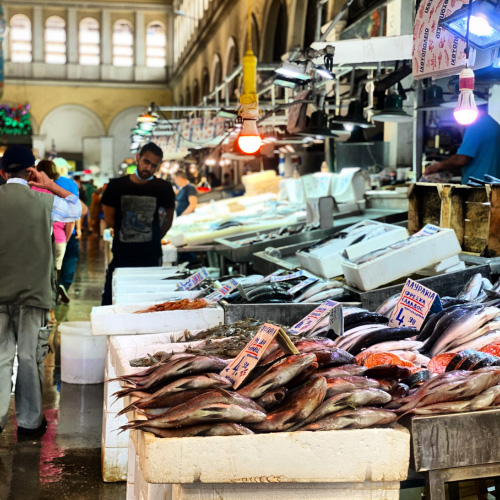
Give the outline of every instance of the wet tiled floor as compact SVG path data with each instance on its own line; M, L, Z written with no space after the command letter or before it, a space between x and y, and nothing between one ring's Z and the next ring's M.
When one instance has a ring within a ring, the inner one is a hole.
M125 483L105 484L101 479L101 438L103 385L79 385L62 383L60 377L60 336L55 327L51 339L52 351L48 354L45 364L45 374L43 406L48 422L47 433L39 440L18 441L12 402L11 419L0 437L0 500L120 500L126 497ZM74 284L70 290L71 304L58 306L56 313L57 321L89 321L91 308L100 303L100 296L104 278L104 261L102 247L96 239L88 239L81 244L81 256Z

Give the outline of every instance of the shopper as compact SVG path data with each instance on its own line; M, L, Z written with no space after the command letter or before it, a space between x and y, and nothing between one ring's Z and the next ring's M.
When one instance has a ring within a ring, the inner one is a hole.
M179 189L176 198L177 203L176 210L176 216L186 215L194 212L197 206L198 201L197 198L197 190L189 181L187 175L184 171L178 171L175 175L175 182Z
M114 258L108 266L102 300L102 305L110 305L112 301L112 276L115 268L126 267L147 267L160 266L162 257L161 240L171 227L175 208L175 196L171 184L154 176L160 165L163 154L161 149L154 143L147 143L140 151L136 158L137 167L135 173L119 178L111 180L103 194L101 202L103 207L104 217L108 227L113 228L114 236L112 249ZM161 206L167 214L163 224L160 228L159 216L158 212Z
M483 181L485 173L500 179L500 124L487 113L486 108L481 108L479 118L473 123L467 127L462 143L456 154L441 162L429 166L425 169L424 176L442 171L450 171L456 175L461 175L463 184L467 183L470 177L478 178Z
M47 313L52 301L51 279L52 263L51 226L53 222L72 222L82 216L82 205L77 197L60 187L43 172L39 172L34 168L35 158L30 150L17 144L8 148L3 157L2 166L7 178L7 184L0 187L0 213L4 214L0 219L0 317L0 431L4 428L8 421L12 381L13 365L17 347L18 368L15 392L15 402L18 434L27 434L33 437L44 434L47 423L42 411L42 386L44 374L43 362L47 352L50 329L46 329ZM29 186L49 190L53 195L32 191Z

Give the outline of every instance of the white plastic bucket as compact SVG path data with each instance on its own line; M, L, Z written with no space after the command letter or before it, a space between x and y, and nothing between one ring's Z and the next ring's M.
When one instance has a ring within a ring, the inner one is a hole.
M95 337L91 336L90 322L67 322L59 325L59 330L61 334L61 381L74 384L95 384L104 382L104 375L106 348L106 337Z

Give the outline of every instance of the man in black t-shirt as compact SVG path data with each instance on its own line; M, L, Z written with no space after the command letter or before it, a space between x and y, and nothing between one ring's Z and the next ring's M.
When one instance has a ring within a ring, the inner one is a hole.
M113 259L107 269L105 286L102 298L102 305L112 305L112 275L115 268L124 267L149 267L160 266L162 257L161 240L170 228L172 224L175 206L175 195L170 183L153 176L159 167L163 156L162 151L155 143L149 143L142 148L136 158L137 167L135 173L127 176L111 180L102 196L102 203L104 216L107 226L114 229L113 252ZM160 227L159 208L164 208L166 215L165 220Z

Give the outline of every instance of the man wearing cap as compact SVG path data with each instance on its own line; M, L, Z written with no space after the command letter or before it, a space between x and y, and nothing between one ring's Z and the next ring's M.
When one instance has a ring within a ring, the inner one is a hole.
M81 217L82 205L77 197L59 186L43 172L38 172L34 167L35 159L30 149L14 144L6 150L2 160L2 166L7 182L0 189L0 267L2 271L0 275L0 432L8 422L13 366L17 346L18 369L15 393L15 403L18 434L39 437L46 431L47 422L42 412L42 387L44 375L43 363L48 350L48 340L51 329L46 328L47 314L52 302L52 290L51 281L53 262L51 236L52 222L73 222ZM54 195L30 190L33 186L50 191Z

